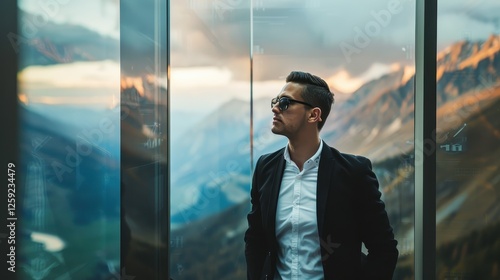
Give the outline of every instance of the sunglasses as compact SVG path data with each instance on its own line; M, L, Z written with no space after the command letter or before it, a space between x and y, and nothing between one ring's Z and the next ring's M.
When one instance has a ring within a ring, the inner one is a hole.
M310 104L305 102L292 99L288 97L282 97L280 98L276 97L271 100L271 108L272 108L278 103L279 103L278 106L281 112L282 111L286 111L291 103L298 103L309 106L310 107L312 108L315 107Z

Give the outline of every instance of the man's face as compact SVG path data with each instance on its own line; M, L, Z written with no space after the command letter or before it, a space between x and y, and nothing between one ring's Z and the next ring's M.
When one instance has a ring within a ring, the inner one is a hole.
M307 113L312 107L297 102L291 101L286 110L282 111L279 107L279 102L272 107L272 111L274 115L271 130L273 133L285 136L290 139L299 134L307 123ZM277 97L278 99L284 97L302 102L306 102L302 99L301 94L303 88L300 84L289 82L282 89Z

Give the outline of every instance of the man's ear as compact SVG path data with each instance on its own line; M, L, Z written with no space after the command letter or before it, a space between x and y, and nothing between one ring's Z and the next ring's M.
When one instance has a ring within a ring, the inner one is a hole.
M318 107L314 107L310 112L309 119L308 117L309 122L320 122L322 121L321 114L321 109Z

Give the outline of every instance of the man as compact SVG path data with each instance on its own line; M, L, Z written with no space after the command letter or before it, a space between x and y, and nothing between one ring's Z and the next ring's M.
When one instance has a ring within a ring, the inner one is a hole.
M271 103L273 113L272 132L288 138L288 146L259 158L253 176L251 195L252 208L247 217L249 226L245 234L245 251L247 266L247 276L248 280L261 279L305 280L334 279L346 280L357 279L392 279L398 256L397 244L378 190L378 182L367 158L341 153L320 140L319 133L327 118L334 100L327 84L323 79L305 72L293 71L286 79L286 84L278 95ZM363 242L368 250L368 256L361 253Z

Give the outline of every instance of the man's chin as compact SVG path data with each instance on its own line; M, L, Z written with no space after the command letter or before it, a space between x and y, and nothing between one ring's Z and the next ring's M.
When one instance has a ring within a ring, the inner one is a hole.
M280 130L275 127L272 127L271 130L272 133L279 135L283 135L283 134Z

